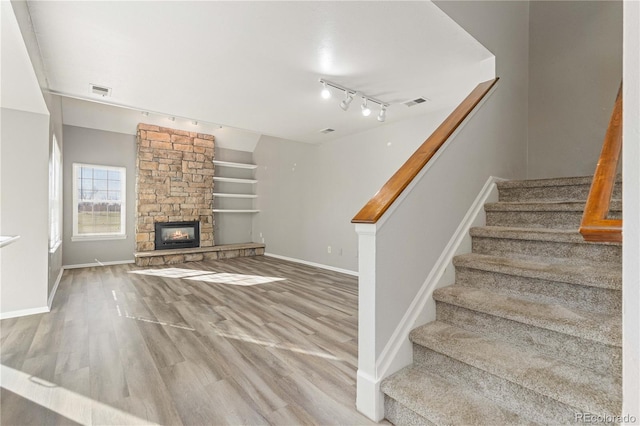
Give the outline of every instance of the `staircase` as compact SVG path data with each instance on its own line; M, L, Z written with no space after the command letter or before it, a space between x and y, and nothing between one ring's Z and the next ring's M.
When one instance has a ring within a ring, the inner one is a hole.
M616 243L588 243L577 233L592 177L569 178L503 182L498 184L500 202L485 204L487 226L471 229L472 253L455 257L456 281L454 285L436 290L433 295L436 302L436 320L411 331L414 355L414 363L381 382L381 388L385 395L385 417L396 425L463 425L570 424L612 420L621 413L621 245ZM621 217L621 184L617 181L610 216Z

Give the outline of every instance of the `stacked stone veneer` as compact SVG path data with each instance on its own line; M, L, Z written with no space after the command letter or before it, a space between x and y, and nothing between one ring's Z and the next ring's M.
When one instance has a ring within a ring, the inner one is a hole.
M200 247L210 247L214 246L214 221L213 214L214 136L210 135L167 128L140 123L137 130L136 191L136 252L154 251L155 236L154 223L159 222L200 220Z

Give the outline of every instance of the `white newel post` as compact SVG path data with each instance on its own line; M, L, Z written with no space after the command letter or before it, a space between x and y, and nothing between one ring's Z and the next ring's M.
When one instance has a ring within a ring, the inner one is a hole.
M356 404L358 411L375 421L381 421L384 417L384 400L380 388L380 382L376 369L376 236L378 225L374 224L356 224L355 229L359 237L359 286L358 353L357 391Z

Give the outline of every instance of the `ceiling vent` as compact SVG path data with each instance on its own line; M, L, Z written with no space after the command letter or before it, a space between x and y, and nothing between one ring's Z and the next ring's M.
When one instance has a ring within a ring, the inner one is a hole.
M326 134L331 133L335 131L335 129L330 128L326 128L319 131L319 132L323 134Z
M404 105L408 106L406 107L411 107L428 101L429 100L428 98L420 97L418 98L404 102Z
M94 84L90 84L89 90L91 94L98 95L103 97L107 97L111 95L111 90L113 89L103 86L96 85Z

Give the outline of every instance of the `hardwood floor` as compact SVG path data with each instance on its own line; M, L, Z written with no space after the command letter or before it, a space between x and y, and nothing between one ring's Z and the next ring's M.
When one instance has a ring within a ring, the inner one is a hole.
M216 425L373 424L355 410L355 386L357 362L357 281L354 277L261 256L159 267L140 268L130 264L65 271L50 313L1 321L2 379L0 423L4 425L83 424L119 424Z

